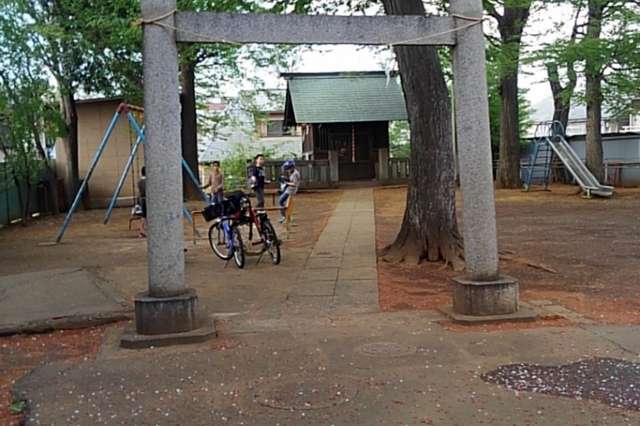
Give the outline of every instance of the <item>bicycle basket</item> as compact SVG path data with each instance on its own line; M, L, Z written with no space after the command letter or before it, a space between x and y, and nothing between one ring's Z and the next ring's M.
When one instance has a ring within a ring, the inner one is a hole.
M223 215L223 205L220 203L213 203L206 207L202 212L203 216L206 221L211 221Z

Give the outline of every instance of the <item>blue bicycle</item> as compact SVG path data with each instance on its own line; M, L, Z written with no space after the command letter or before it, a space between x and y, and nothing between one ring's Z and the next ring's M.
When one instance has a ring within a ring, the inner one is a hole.
M245 253L243 241L236 222L233 217L223 216L214 221L209 230L209 242L213 252L221 259L227 261L233 258L235 263L238 268L243 268L245 263Z

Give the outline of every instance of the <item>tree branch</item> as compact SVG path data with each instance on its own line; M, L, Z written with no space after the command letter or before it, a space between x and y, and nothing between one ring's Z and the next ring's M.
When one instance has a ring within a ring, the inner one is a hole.
M487 14L495 19L498 23L498 25L502 25L503 17L504 16L500 15L491 0L483 0L483 6Z

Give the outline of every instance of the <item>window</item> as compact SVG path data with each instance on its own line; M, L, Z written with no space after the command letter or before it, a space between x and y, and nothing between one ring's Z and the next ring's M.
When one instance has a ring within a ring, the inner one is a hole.
M290 131L284 129L283 126L284 120L269 120L267 123L267 130L266 137L273 137L282 136L290 134Z
M301 126L288 128L284 126L284 114L280 112L271 112L264 115L266 116L259 117L256 122L258 132L260 137L272 137L295 136L302 136Z

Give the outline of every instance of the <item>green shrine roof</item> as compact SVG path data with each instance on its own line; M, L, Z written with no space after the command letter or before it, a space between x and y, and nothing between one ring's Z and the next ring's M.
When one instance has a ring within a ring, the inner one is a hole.
M407 116L402 89L397 74L392 74L388 77L384 71L378 72L348 72L342 73L282 74L287 80L287 89L285 111L285 124L289 125L305 123L337 123L406 120Z

